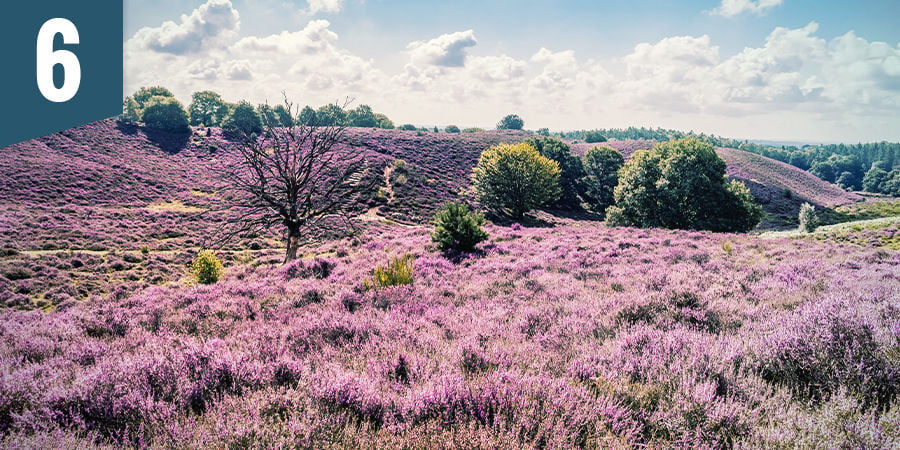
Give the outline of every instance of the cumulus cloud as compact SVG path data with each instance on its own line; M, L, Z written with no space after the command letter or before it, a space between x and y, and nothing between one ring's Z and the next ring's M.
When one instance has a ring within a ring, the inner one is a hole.
M461 67L465 65L467 48L475 46L477 43L473 30L469 30L445 34L428 41L418 41L410 43L407 48L414 62L428 65L432 65L446 67Z
M308 0L309 13L314 14L321 12L336 13L341 11L343 6L343 0Z
M299 102L320 105L349 95L387 114L397 122L488 126L507 113L519 113L526 119L526 126L566 129L605 126L652 125L689 129L708 126L717 133L740 137L767 129L765 137L798 136L834 139L844 136L884 135L884 130L893 130L900 107L900 45L868 41L852 31L831 40L818 36L819 27L814 21L801 28L775 28L763 42L733 54L724 54L711 36L673 36L636 45L633 50L618 58L596 60L581 58L573 50L538 48L530 57L518 58L504 54L466 55L477 42L473 30L446 34L396 49L399 64L377 66L373 61L341 46L338 35L327 20L310 20L302 29L267 35L237 36L237 12L222 15L220 10L233 11L228 1L212 0L182 18L181 23L142 29L126 42L126 93L130 93L143 85L166 84L184 101L195 91L213 88L232 101L244 98L257 103L275 97L283 90ZM187 44L175 36L196 35L200 51L186 52ZM234 22L211 19L231 16Z
M770 9L782 4L784 0L722 0L721 5L712 11L714 13L726 17L733 17L748 12L761 15Z
M199 51L205 43L222 35L236 32L240 26L239 14L233 7L230 0L209 0L189 15L182 15L179 23L168 21L164 22L161 26L154 28L147 27L139 30L131 40L137 46L141 46L155 51L176 54L181 54Z

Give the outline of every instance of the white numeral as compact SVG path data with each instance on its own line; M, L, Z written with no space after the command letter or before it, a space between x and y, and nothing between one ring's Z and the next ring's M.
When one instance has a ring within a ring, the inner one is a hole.
M81 76L81 69L79 61L75 54L67 50L54 50L53 45L56 34L62 34L64 44L79 44L79 36L76 26L70 21L63 18L53 18L44 23L39 32L37 39L37 83L40 91L47 100L58 103L68 101L75 96L80 86ZM53 78L53 69L56 64L62 65L64 70L64 79L62 88L56 88Z

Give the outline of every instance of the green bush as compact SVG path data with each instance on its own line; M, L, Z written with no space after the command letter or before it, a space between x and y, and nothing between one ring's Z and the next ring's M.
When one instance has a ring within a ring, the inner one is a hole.
M172 132L186 132L190 130L187 114L184 109L181 103L174 98L170 97L156 96L147 100L143 109L142 120L147 127Z
M395 128L394 124L390 118L384 114L376 113L375 116L376 124L376 128L385 129L393 129Z
M513 114L511 114L504 117L497 125L497 129L518 130L522 130L524 126L524 123L520 116Z
M203 284L213 284L220 280L224 273L223 265L213 252L208 250L204 250L199 252L197 256L191 264L192 274L197 282Z
M468 206L462 203L450 202L445 205L435 216L433 220L434 229L431 235L431 240L437 244L440 251L454 250L460 252L472 252L477 244L487 239L488 235L482 228L485 222L482 214L470 210Z
M624 164L624 158L619 151L609 147L594 147L587 151L583 159L583 165L585 176L582 180L584 188L584 197L591 210L603 214L614 202L614 190L618 182L618 172Z
M461 131L459 127L455 125L450 125L446 127L445 130L448 133L460 133Z
M372 279L364 281L364 286L366 290L376 289L394 286L409 285L413 283L414 261L413 255L408 254L403 256L391 258L387 266L379 266L374 269L372 275Z
M554 201L560 197L561 191L559 184L560 170L558 163L541 155L533 146L527 143L518 144L500 144L486 149L480 156L472 175L473 186L477 198L486 208L518 218L523 217L526 212Z
M661 143L649 151L637 151L619 172L619 181L614 191L615 205L607 209L607 220L611 225L721 231L748 231L758 224L762 216L761 208L756 204L748 189L741 183L735 181L727 182L725 175L725 162L717 155L713 146L693 138L687 138Z
M482 128L474 127L469 127L471 128L466 128L462 130L462 133L476 133L486 131Z
M415 125L409 124L404 124L400 126L399 129L405 131L417 131L417 127Z
M245 101L241 101L234 109L222 125L231 132L237 132L248 136L254 133L258 134L262 132L262 122L255 108L249 103Z
M799 226L800 230L809 233L814 232L819 225L819 220L814 206L808 203L804 202L801 206L799 213Z

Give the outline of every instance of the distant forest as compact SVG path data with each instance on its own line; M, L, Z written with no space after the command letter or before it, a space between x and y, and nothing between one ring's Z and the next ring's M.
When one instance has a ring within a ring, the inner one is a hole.
M882 142L849 145L845 144L807 145L802 147L788 146L775 147L700 133L676 131L659 128L630 127L622 128L571 131L554 133L558 137L589 142L602 142L608 139L625 140L646 140L663 141L688 137L694 137L716 146L734 148L758 154L787 163L807 171L824 180L836 184L849 191L863 191L896 196L900 195L900 143Z

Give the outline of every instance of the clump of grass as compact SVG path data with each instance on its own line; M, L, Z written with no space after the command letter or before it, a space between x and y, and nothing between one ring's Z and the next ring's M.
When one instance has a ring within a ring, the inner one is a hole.
M724 241L722 244L722 248L725 253L730 256L732 254L733 250L733 249L732 245L730 241Z
M413 283L414 278L413 274L414 270L414 257L410 253L399 257L395 257L390 260L387 266L377 266L373 271L372 278L364 281L364 286L366 290L376 289L394 286L409 285Z

